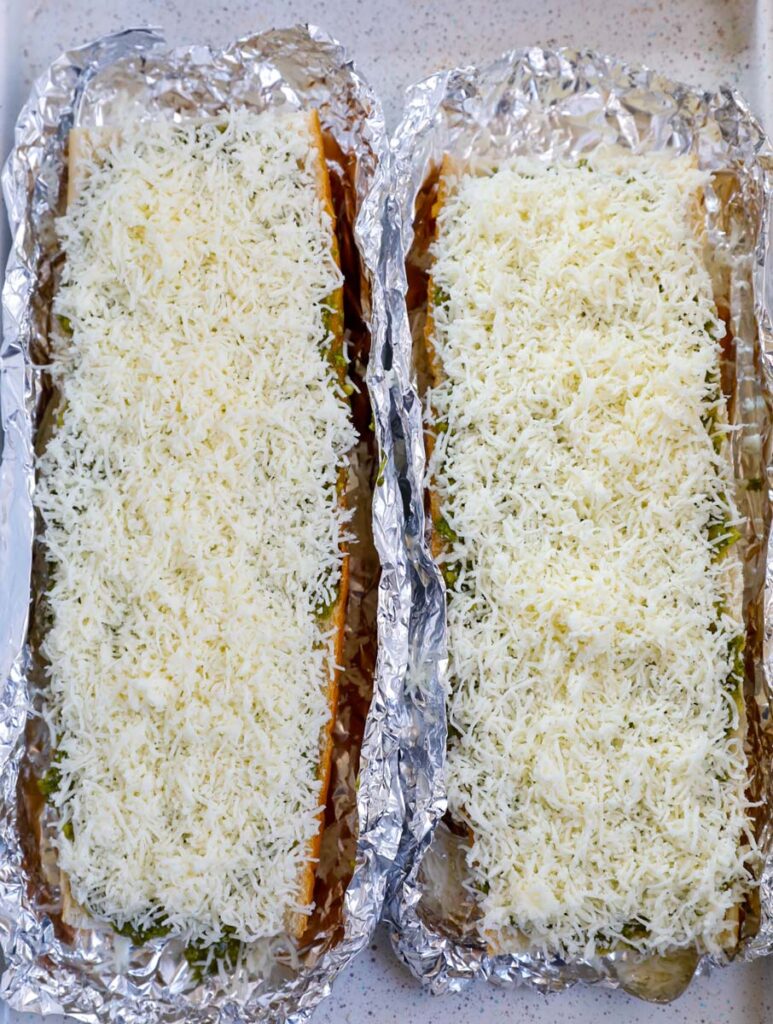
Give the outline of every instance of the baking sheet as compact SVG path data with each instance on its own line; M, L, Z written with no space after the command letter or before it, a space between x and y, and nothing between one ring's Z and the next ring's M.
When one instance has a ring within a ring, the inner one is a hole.
M401 507L390 471L379 471L371 531L370 494L377 471L375 434L385 439L378 400L374 428L363 380L368 359L371 302L377 304L382 290L374 270L380 247L380 225L367 215L365 196L388 156L380 105L338 42L310 25L246 36L221 49L194 46L171 49L154 29L130 29L102 37L58 56L35 83L17 121L12 152L3 170L3 190L14 238L3 290L0 408L4 433L0 469L0 736L0 837L4 850L0 868L0 943L9 965L0 983L0 992L15 1006L68 1011L91 1023L118 1018L138 1024L163 1020L305 1020L342 966L366 943L376 923L393 862L394 832L402 820L395 737L401 690L402 641L382 611L411 598L408 591L392 593L400 572L380 572L371 534L380 542L381 561L399 564ZM34 455L50 399L49 360L51 305L62 258L54 220L63 210L67 169L65 149L71 126L120 123L123 117L185 119L216 115L231 104L254 108L316 108L321 122L345 280L344 310L353 421L360 440L351 452L346 494L358 540L350 545L346 639L334 726L332 768L314 895L315 909L299 944L282 935L241 945L234 964L197 972L180 937L159 937L135 947L106 927L72 928L61 913L64 883L47 851L50 822L35 784L50 761L50 737L46 723L47 673L39 655L40 601L47 575L30 499L35 485ZM374 351L384 339L384 329L374 322ZM375 612L378 605L380 650L375 650Z
M675 0L668 4L622 0L556 0L547 6L540 0L480 0L474 3L438 0L268 0L257 7L249 0L230 0L226 7L206 0L124 0L7 0L0 10L0 42L3 48L0 99L5 154L9 148L12 123L35 75L63 48L128 24L160 23L171 43L221 42L247 32L306 19L319 22L348 45L385 104L388 121L396 124L404 86L442 66L489 59L512 45L569 43L586 46L652 65L694 84L710 88L726 81L740 87L770 132L773 128L773 96L767 55L773 52L773 5L765 0ZM332 996L315 1015L316 1024L369 1021L379 1024L448 1024L449 1019L482 1024L553 1024L559 1018L566 1024L590 1024L602 1018L624 1019L632 1024L698 1024L762 1024L773 1019L773 960L734 966L697 981L677 1003L661 1009L634 1002L622 993L579 988L547 1000L536 994L475 985L459 997L434 998L420 992L412 978L395 961L384 939L363 954L334 986Z
M722 86L717 92L692 90L654 71L588 50L530 48L509 50L491 62L441 71L414 85L407 94L405 114L393 137L392 201L387 208L402 239L406 274L397 265L392 273L407 297L407 318L402 310L393 316L396 358L411 358L414 337L421 336L426 310L428 226L436 194L438 170L446 156L463 164L474 157L530 156L542 161L575 160L612 144L639 152L691 153L711 177L706 193L706 227L717 270L716 296L733 342L722 371L731 424L729 446L739 510L743 518L744 605L747 639L744 695L748 724L745 741L754 834L760 853L759 886L741 906L739 957L750 959L770 952L773 932L773 736L771 732L770 605L773 588L768 557L769 493L759 493L770 463L771 354L773 350L769 216L772 203L772 147L740 94ZM609 953L568 958L529 949L491 954L481 936L464 926L473 906L466 891L464 855L468 845L441 822L447 804L443 798L419 804L407 823L423 848L427 831L421 814L433 816L436 832L418 870L412 870L384 911L394 926L395 949L421 981L436 992L457 991L477 976L555 991L579 982L616 986L656 1002L669 1002L684 991L695 969L728 962L726 954L700 955L688 947L649 957L624 946ZM442 604L417 613L419 632L433 633L429 648L445 653ZM444 770L445 744L429 736L430 772ZM425 466L419 454L412 486L422 487Z

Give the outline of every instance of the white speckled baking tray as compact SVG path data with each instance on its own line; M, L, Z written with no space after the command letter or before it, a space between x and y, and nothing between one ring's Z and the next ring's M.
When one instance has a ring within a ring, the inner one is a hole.
M162 27L171 43L223 43L247 32L305 20L320 25L347 45L383 100L390 126L397 121L404 86L438 68L491 58L507 48L535 44L589 47L645 63L696 86L713 87L724 81L739 87L769 130L773 133L773 0L306 0L73 0L0 0L0 141L3 159L10 145L13 122L33 80L61 50L121 27L151 23ZM384 935L379 935L371 948L334 984L332 997L317 1011L314 1024L604 1024L773 1024L773 959L734 966L697 980L680 1000L668 1007L647 1006L618 992L579 988L556 996L478 985L459 996L429 997L393 958ZM28 1017L0 1009L0 1024L26 1024ZM3 260L8 240L2 225Z

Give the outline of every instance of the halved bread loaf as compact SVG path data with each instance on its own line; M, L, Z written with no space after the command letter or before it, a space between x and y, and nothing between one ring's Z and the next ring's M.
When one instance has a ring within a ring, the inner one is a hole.
M321 843L333 751L333 735L338 699L339 678L343 656L344 634L349 577L348 550L342 527L338 539L339 559L338 577L333 603L328 603L318 616L319 627L327 652L324 663L324 675L320 683L325 692L328 713L319 738L319 754L314 773L319 781L318 827L307 843L308 853L298 878L294 907L309 907L313 899L316 870ZM89 164L98 163L109 151L111 143L120 138L120 132L109 129L76 129L71 130L69 142L68 208L76 203L87 179ZM324 144L318 113L314 110L302 115L289 115L305 118L310 150L308 169L312 169L317 183L317 197L329 224L330 257L340 271L340 265L330 181L325 159ZM324 299L321 314L327 334L325 353L336 380L342 385L346 383L347 369L344 349L343 288L339 283ZM77 927L87 926L88 917L73 899L68 876L62 873L63 915L65 922ZM308 920L307 914L293 908L284 913L286 931L298 938L302 937ZM345 520L347 470L341 465L337 475L336 491L341 523ZM62 404L60 395L55 392L46 415L47 437L56 436L56 412ZM270 842L274 839L269 831L265 841ZM288 706L287 713L292 714L295 709Z
M429 386L435 392L447 382L440 351L436 320L436 309L448 303L450 297L437 284L431 263L428 278L427 310L419 362L426 366ZM743 568L738 543L733 541L721 555L722 566L723 614L737 624L739 630L743 625ZM433 473L428 484L427 499L429 508L431 549L433 556L446 564L449 560L449 552L455 543L454 534L444 517L445 508ZM492 954L514 952L529 948L531 938L512 924L486 929L484 935ZM466 174L447 156L440 167L436 200L432 210L433 219L440 216L453 189L458 187L459 179ZM715 933L718 943L728 955L732 955L737 946L739 934L740 905L734 905L725 914L726 927ZM455 425L442 421L430 398L430 411L425 433L425 440L428 462L431 466L438 438ZM742 753L746 729L742 680L735 679L733 697L738 713L738 724L732 733ZM483 336L485 344L494 346L506 343L500 338L475 332L474 316L482 310L491 311L485 297L481 297L474 315L470 315L470 335L479 347ZM507 229L501 224L489 224L486 242L500 246L505 251L504 235ZM697 197L694 208L696 218L695 233L697 239L703 238L704 233L702 200ZM454 586L457 576L457 567L451 565L445 572L451 605L455 601ZM508 394L508 383L507 377L495 376L495 385L502 394ZM502 792L502 801L519 800L523 794ZM468 323L463 320L464 327L457 336L455 358L459 359L460 340ZM474 827L468 822L467 827L470 842L473 847L476 840ZM495 594L487 591L482 594L483 607L495 598ZM728 443L725 437L722 442L723 453L727 455ZM469 270L468 265L461 273L465 284ZM469 173L485 177L489 173L482 170ZM437 245L440 230L436 223L434 237ZM512 481L513 491L518 489L517 475ZM505 745L496 756L504 756L502 751L507 749L505 740L499 739ZM489 366L483 373L492 376L495 372ZM460 235L456 235L454 244L461 247ZM435 459L435 472L442 468ZM458 487L459 479L455 474L454 487ZM450 652L453 667L454 654L453 646ZM535 262L540 257L536 250L534 256ZM521 217L528 218L528 212L522 212ZM465 416L467 410L461 409L461 417ZM466 444L471 445L472 441L468 435ZM466 684L474 688L474 684L466 680ZM477 713L483 714L481 703ZM485 362L485 347L481 359ZM720 415L719 422L723 423L725 418ZM643 934L634 932L637 939ZM588 216L584 212L579 221ZM518 756L519 751L513 751L513 756ZM475 222L472 217L467 226ZM480 883L487 887L479 878L476 883ZM525 173L527 179L533 176Z

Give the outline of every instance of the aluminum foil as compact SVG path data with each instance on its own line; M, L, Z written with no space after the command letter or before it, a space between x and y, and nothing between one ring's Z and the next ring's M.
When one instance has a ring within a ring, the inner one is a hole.
M284 939L248 948L234 971L220 971L199 984L192 976L178 939L156 940L137 950L109 931L68 929L60 920L60 891L41 861L41 847L30 808L30 777L47 757L43 726L33 711L40 696L27 637L31 569L34 589L32 492L34 487L33 447L36 426L46 399L45 360L51 300L60 261L53 219L62 209L65 140L71 125L115 123L126 117L202 117L232 105L316 107L320 113L339 224L346 281L346 322L354 382L362 381L368 357L370 311L384 306L378 271L381 229L378 211L364 199L389 157L380 105L339 44L314 27L298 27L245 38L220 51L198 46L170 51L157 31L142 28L112 35L61 56L35 86L18 120L14 145L2 178L13 239L3 296L4 336L0 351L2 434L0 487L0 937L5 965L0 994L15 1010L70 1014L88 1022L306 1020L339 971L368 941L378 917L399 846L404 809L399 783L401 666L407 662L405 561L396 547L402 536L402 504L393 472L380 466L365 387L352 403L361 439L352 461L349 488L358 540L351 548L351 591L346 629L346 669L334 734L334 760L315 898L312 937L300 950ZM385 441L386 403L373 374L379 443ZM368 523L376 475L374 533L386 566L379 584L379 564ZM374 333L376 354L384 343L383 324ZM375 634L377 604L381 646L377 655Z
M408 90L403 119L393 139L393 193L382 200L388 223L384 273L391 286L394 359L403 376L412 374L412 334L421 333L426 309L428 222L440 160L447 152L459 162L474 155L526 155L542 159L573 158L611 142L642 153L652 149L695 153L701 165L714 173L707 197L707 225L716 263L717 300L726 307L736 355L730 364L733 461L742 512L746 515L746 614L750 655L745 691L752 796L759 801L755 829L764 860L758 899L746 906L740 956L747 959L773 951L773 726L771 681L773 677L773 559L768 559L770 515L771 391L773 384L773 256L770 225L773 151L739 94L725 87L714 93L698 92L642 68L589 52L532 48L510 52L483 68L466 67L435 74ZM420 779L414 780L407 824L417 855L385 908L397 954L434 993L459 989L476 976L556 990L580 981L619 986L648 1000L667 1001L682 992L694 973L716 963L689 951L646 960L629 951L578 963L529 955L491 956L469 923L470 898L460 884L466 868L461 843L442 819L446 809L443 786L446 734L440 719L447 665L442 587L428 557L421 503L424 469L419 407L420 371L416 389L405 399L413 411L405 486L410 504L408 543L418 573L428 580L423 604L414 606L415 645L410 670L429 684L425 700L428 711Z

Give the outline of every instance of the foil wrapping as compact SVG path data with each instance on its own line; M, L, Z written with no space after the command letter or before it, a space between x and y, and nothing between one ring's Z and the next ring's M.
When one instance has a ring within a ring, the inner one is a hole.
M0 934L4 963L0 996L17 1010L69 1014L88 1022L307 1020L339 970L366 944L377 921L400 844L404 807L399 781L400 700L408 602L401 544L402 504L393 472L379 471L378 446L386 452L385 401L375 390L375 436L364 381L370 343L369 320L383 302L378 269L382 223L367 194L388 163L388 147L380 105L339 44L314 27L297 27L244 38L220 51L198 46L170 51L158 31L143 28L112 35L62 55L36 84L17 122L15 143L2 177L13 240L3 295L4 335L0 352L2 432L0 491ZM67 133L73 125L115 124L126 118L199 118L242 103L259 110L272 106L319 109L333 191L346 284L346 325L352 382L359 386L352 412L361 437L349 473L348 502L355 510L344 676L334 734L333 766L310 936L300 949L285 938L245 949L233 971L221 968L201 982L189 968L179 939L157 939L137 949L106 928L73 930L61 922L61 893L44 858L30 808L29 783L48 757L42 723L34 711L41 696L27 635L36 581L33 508L35 431L47 396L45 365L51 300L61 259L53 220L63 209ZM385 343L382 326L374 334L375 352ZM386 566L381 576L374 536ZM375 476L374 527L369 525ZM383 643L376 650L376 617Z
M773 150L740 95L725 87L714 93L696 91L643 68L590 52L533 48L509 52L487 66L458 68L435 74L408 90L403 117L393 139L393 191L382 200L388 224L384 260L392 290L393 358L415 382L411 443L407 465L407 547L418 573L427 581L425 602L414 602L414 644L409 672L427 682L422 778L411 781L406 827L417 853L385 907L396 953L433 992L455 991L477 976L551 991L582 981L623 988L648 1000L669 1001L683 990L695 972L717 963L690 950L648 960L626 950L588 961L571 962L537 955L491 955L469 924L470 897L462 883L466 868L462 843L442 819L446 810L443 786L446 733L440 721L447 666L442 585L433 572L424 535L425 524L421 502L425 470L420 423L421 366L412 362L412 339L422 332L426 303L430 213L442 155L449 154L459 165L471 156L525 155L544 160L575 159L601 145L616 144L637 151L691 152L712 176L706 199L708 235L718 269L716 287L734 344L731 377L732 458L746 534L745 603L749 651L744 695L749 719L747 742L756 836L763 857L758 900L753 895L745 908L739 957L751 958L773 951L773 559L769 558L773 360L773 257L770 222ZM396 292L407 300L400 310Z

